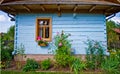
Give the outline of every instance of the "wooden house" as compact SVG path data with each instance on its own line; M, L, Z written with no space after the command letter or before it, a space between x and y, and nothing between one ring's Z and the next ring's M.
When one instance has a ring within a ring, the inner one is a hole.
M69 39L73 40L72 44L72 48L76 51L74 53L77 55L84 55L86 54L85 50L86 44L84 43L87 39L91 39L99 41L102 41L104 45L106 45L107 48L106 26L106 17L116 13L120 11L120 1L118 0L0 0L0 10L4 11L5 12L14 16L10 18L15 19L15 35L14 46L16 50L20 45L21 43L24 45L25 49L25 54L27 55L25 59L28 58L33 58L37 60L42 60L49 57L49 58L53 58L53 56L52 54L48 54L49 50L49 46L45 47L42 47L37 44L36 40L38 36L42 36L42 40L43 39L49 42L53 41L53 39L56 34L56 32L61 32L62 30L66 33L70 33L71 35L71 37ZM42 24L44 23L45 25Z

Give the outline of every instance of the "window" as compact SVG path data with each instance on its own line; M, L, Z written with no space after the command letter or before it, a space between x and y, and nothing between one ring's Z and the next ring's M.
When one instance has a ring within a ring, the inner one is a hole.
M52 35L52 29L51 18L37 18L36 21L36 41L38 36L42 37L42 39L47 41L51 41Z

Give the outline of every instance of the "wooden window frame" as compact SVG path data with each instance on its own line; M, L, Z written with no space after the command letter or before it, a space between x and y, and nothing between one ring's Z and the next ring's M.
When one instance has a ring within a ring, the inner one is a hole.
M50 42L52 39L52 19L48 17L49 18L45 17L39 17L41 18L36 18L36 35L35 39L37 42L37 38L39 35L39 31L40 33L39 29L42 27L39 25L39 20L49 20L49 26L48 24L49 30L49 38L41 38L44 40ZM45 27L45 26L44 25L44 27ZM45 34L45 31L44 32Z

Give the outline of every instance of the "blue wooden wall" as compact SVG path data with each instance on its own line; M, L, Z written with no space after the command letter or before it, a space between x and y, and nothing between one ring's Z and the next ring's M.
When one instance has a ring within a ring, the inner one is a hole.
M107 39L106 36L106 31L105 16L101 14L76 14L76 17L74 17L72 13L70 14L62 14L59 18L57 14L18 14L16 17L16 24L15 41L15 48L19 47L21 43L25 46L25 53L28 54L48 54L49 51L51 51L47 49L50 47L44 47L44 48L37 45L37 41L36 43L35 38L36 18L39 17L51 17L52 19L52 38L53 38L55 34L56 36L56 32L61 32L63 29L66 33L70 33L71 35L70 40L73 40L72 44L72 48L76 49L75 50L75 54L85 54L85 48L86 46L84 42L89 38L90 39L101 41L102 41L105 46L106 44Z

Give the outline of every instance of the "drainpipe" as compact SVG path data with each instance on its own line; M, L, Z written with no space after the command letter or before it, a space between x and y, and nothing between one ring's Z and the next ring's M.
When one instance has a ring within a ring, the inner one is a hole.
M114 17L115 16L117 15L115 14L113 14L113 15L107 18L106 20L108 20Z
M12 18L9 20L11 21L15 21L14 15L13 17L11 16L10 16L9 12L8 15L7 13L8 17Z

